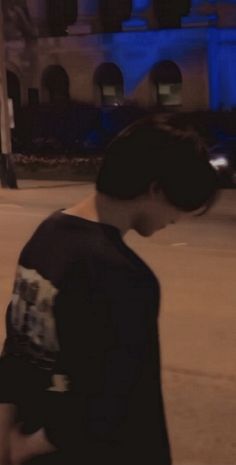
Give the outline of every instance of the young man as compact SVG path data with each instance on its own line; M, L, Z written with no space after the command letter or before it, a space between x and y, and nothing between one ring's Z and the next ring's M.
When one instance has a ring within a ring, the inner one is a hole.
M182 215L190 212L199 213L208 208L215 198L217 189L216 175L196 135L183 133L166 126L161 126L152 118L135 124L122 133L108 148L98 176L95 193L81 203L54 213L39 226L20 254L12 297L7 313L7 336L0 364L0 417L2 436L2 461L0 465L27 463L45 465L75 464L94 465L95 461L109 465L124 464L171 465L171 457L164 412L161 388L159 345L157 323L160 295L159 283L150 269L123 241L124 234L131 229L146 237L175 221Z

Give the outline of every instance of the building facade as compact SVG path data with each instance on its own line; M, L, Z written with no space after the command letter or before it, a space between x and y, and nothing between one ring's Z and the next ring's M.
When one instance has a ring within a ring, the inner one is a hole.
M161 110L170 108L178 110L233 109L236 105L236 88L235 84L236 62L236 1L196 0L179 2L179 10L173 13L177 0L167 2L163 0L117 0L113 2L102 0L24 0L3 0L8 89L8 93L15 106L69 100L100 105L118 105L132 102L147 107L155 106Z

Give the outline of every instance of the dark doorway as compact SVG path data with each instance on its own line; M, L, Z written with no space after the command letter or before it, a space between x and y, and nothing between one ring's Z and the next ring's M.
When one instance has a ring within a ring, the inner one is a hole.
M152 69L150 75L150 79L153 86L153 91L154 101L157 106L161 108L166 110L182 106L182 77L181 72L179 68L175 63L171 61L165 60L155 65Z
M44 71L42 81L43 88L47 93L48 101L51 103L57 103L69 100L69 78L64 68L58 65L50 66Z
M97 69L94 76L94 83L99 91L99 97L101 105L109 105L114 106L119 105L123 103L124 89L124 85L123 76L118 66L113 63L102 63Z
M17 76L14 72L8 70L7 73L7 83L8 97L10 100L9 104L10 116L10 122L12 129L16 126L17 126L21 104L21 91L19 78Z

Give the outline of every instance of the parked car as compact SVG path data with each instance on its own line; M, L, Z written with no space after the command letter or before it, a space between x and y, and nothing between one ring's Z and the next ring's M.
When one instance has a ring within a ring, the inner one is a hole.
M220 186L224 188L236 188L236 141L228 140L223 143L216 144L210 147L208 151L209 155L209 160L211 164L217 171L219 175Z

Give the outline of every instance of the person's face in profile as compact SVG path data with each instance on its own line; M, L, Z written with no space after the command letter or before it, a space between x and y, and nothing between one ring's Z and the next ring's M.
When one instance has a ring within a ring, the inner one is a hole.
M142 208L140 208L140 214L137 218L134 229L143 237L148 237L171 224L175 223L181 219L193 219L202 215L208 210L208 206L204 205L195 210L187 212L179 209L169 202L161 190L157 191L154 186L151 186L149 192L143 197Z
M140 235L144 237L148 237L160 230L164 228L170 224L176 223L183 213L169 202L161 191L156 191L152 185L149 191L143 198L142 208L135 224L134 228Z

